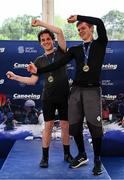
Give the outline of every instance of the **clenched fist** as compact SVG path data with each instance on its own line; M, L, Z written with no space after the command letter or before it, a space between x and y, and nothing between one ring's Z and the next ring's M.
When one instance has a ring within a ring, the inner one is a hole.
M27 67L27 71L33 73L37 73L37 67L31 62Z
M16 79L16 75L11 71L8 71L6 74L8 79L15 80Z
M73 23L77 21L77 15L72 15L67 19L68 23Z
M31 23L32 26L35 27L40 26L41 25L41 21L36 19L33 19Z

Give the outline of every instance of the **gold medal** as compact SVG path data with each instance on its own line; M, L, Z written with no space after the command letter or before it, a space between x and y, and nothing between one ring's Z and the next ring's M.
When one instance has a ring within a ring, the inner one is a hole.
M82 69L83 69L84 72L88 72L89 70L89 66L86 64L85 64Z
M52 77L51 74L48 78L48 82L50 82L50 83L54 81L53 75Z

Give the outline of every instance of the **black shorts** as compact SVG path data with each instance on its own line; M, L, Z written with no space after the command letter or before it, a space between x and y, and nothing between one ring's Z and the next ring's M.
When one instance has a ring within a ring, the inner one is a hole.
M59 120L63 120L68 121L68 99L62 102L57 102L43 101L43 107L42 107L43 109L44 121L48 121L55 120L56 118L56 110L58 110L58 115L57 115Z

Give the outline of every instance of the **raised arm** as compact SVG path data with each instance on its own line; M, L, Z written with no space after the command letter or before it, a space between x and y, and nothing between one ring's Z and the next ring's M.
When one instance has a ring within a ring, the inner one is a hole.
M104 42L107 42L108 40L106 31L103 21L99 18L88 16L76 15L72 15L67 19L68 23L73 23L77 21L80 21L88 23L94 25L96 25L96 29L98 34L98 39Z
M18 75L17 75L11 71L8 71L6 74L8 78L8 79L13 80L20 81L18 82L24 83L30 85L35 85L38 80L38 76L33 75L30 77L25 77Z
M32 22L32 26L35 27L40 26L48 29L52 32L56 34L58 43L62 50L66 51L66 43L63 32L61 29L62 28L57 27L53 25L49 24L37 19L33 19Z

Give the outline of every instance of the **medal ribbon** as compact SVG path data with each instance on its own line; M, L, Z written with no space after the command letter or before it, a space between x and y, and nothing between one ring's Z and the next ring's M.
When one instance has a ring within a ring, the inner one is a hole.
M54 63L55 58L55 54L56 48L53 53L53 54L52 58L48 58L47 54L44 54L44 55L46 58L48 62L48 64L50 64ZM48 82L49 80L49 82L53 82L54 80L54 79L51 72L49 72Z
M55 52L54 50L53 57L51 58L47 58L49 57L45 54L44 54L48 61L48 64L54 63Z
M85 57L84 60L84 64L87 65L88 61L89 53L92 42L93 41L91 41L88 46L86 51L85 43L83 41L83 49Z

